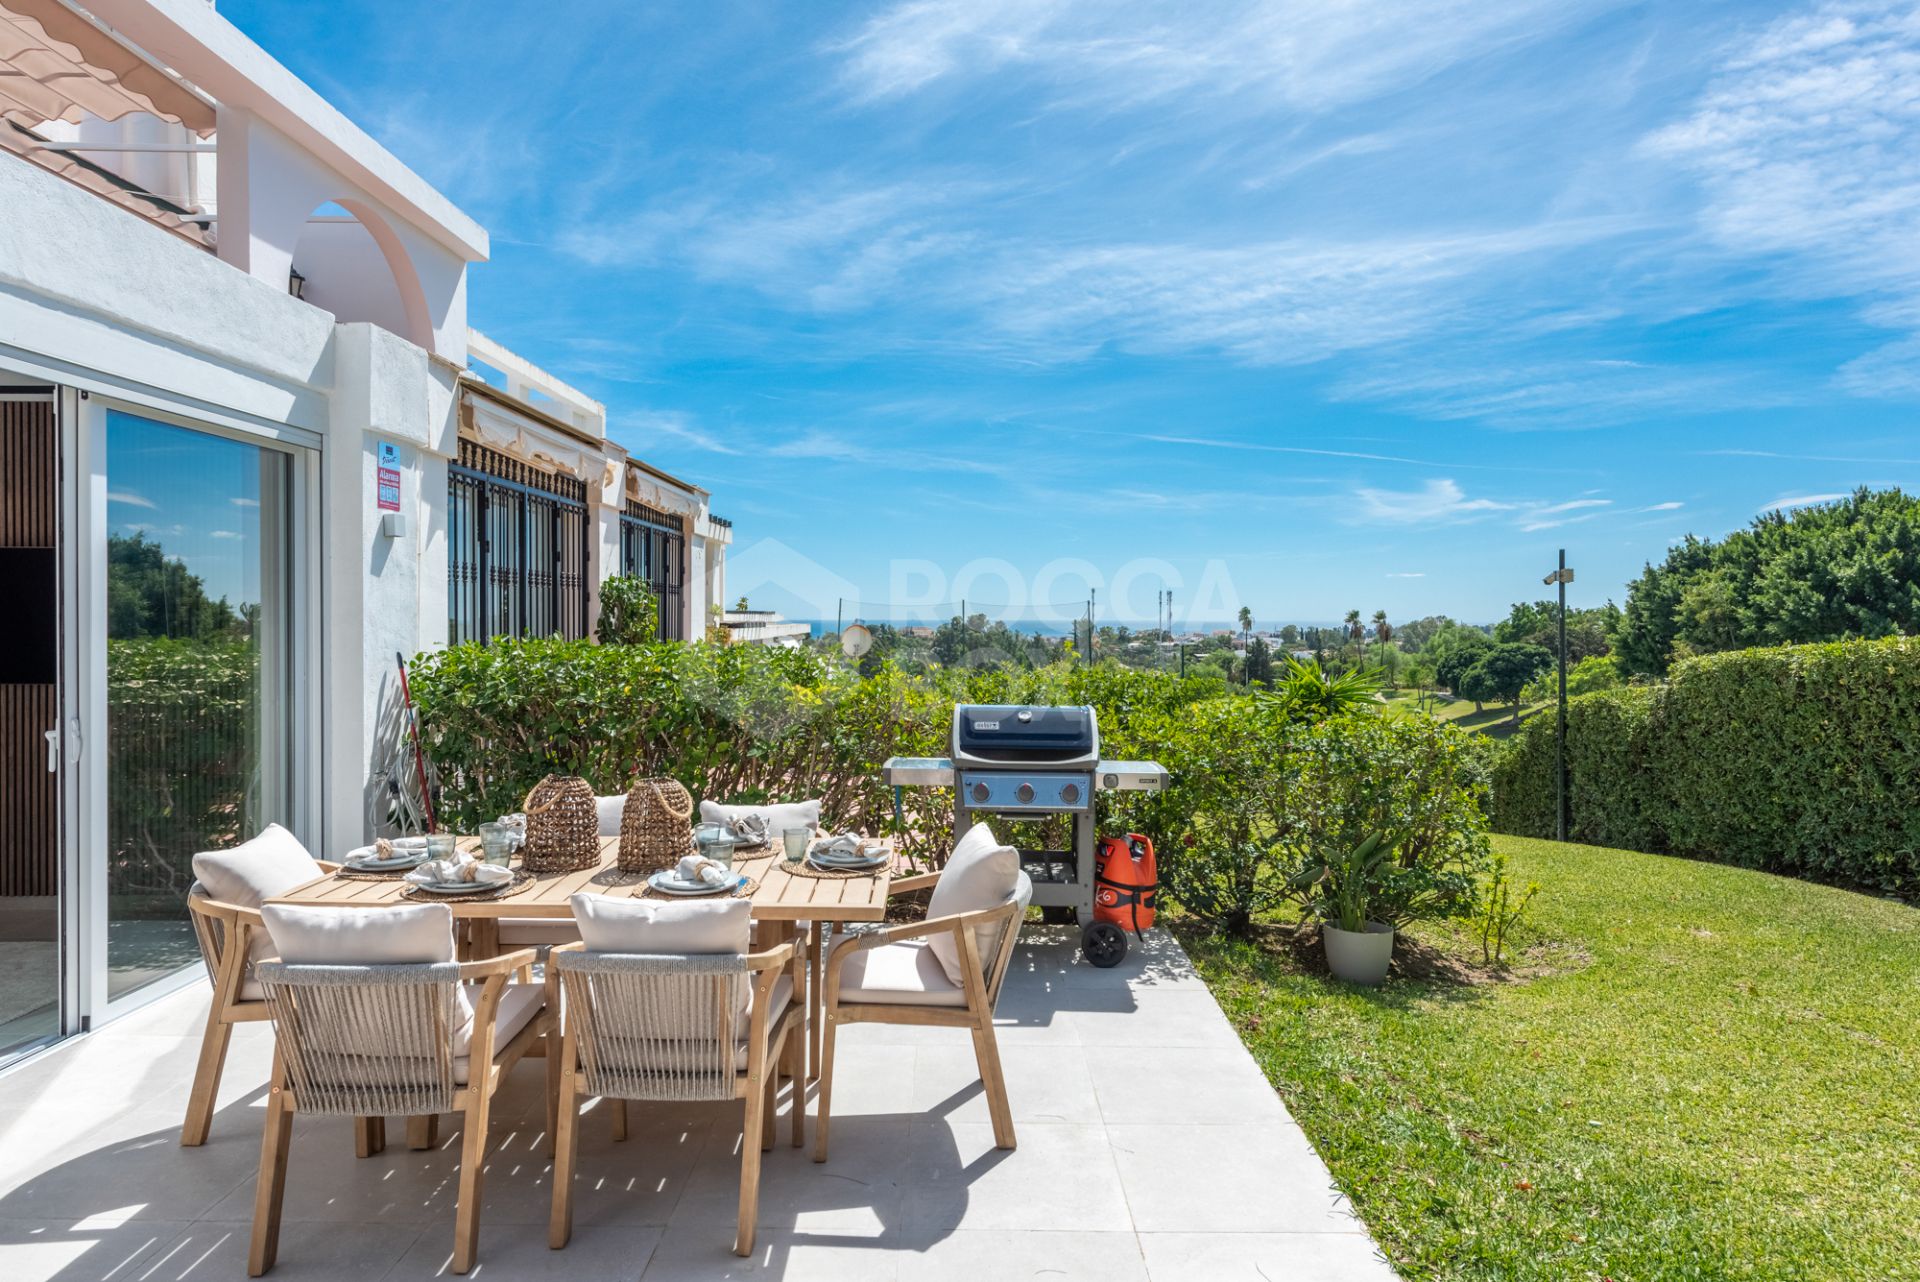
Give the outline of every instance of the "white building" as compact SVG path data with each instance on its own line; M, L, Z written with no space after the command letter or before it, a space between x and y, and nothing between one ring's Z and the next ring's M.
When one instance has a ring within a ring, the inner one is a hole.
M604 408L468 328L467 269L489 255L487 232L200 0L0 0L0 284L0 572L16 605L0 658L0 1057L115 1016L182 980L193 953L182 907L191 854L281 821L318 852L340 852L368 832L380 726L394 696L395 657L468 637L592 633L600 580L621 570L647 576L660 592L667 635L700 638L724 594L729 525L708 510L708 492L630 457L606 438Z

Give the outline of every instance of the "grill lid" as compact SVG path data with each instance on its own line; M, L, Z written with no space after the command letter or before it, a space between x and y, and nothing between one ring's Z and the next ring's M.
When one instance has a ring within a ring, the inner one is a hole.
M994 764L1087 764L1098 758L1098 734L1095 710L1089 706L956 705L951 739L955 761Z

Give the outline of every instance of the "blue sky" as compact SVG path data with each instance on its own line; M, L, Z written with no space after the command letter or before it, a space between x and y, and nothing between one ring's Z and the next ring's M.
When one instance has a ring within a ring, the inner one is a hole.
M745 549L773 537L884 600L901 562L932 561L949 584L970 560L1002 558L1027 588L1045 565L1077 557L1104 579L1164 560L1184 607L1204 590L1267 621L1331 619L1351 608L1488 620L1533 595L1562 543L1579 572L1572 599L1597 604L1684 533L1722 534L1771 506L1920 479L1920 16L1910 4L1618 4L1597 0L1113 4L1084 0L923 0L870 4L465 4L283 5L227 0L222 11L490 228L495 258L469 278L472 323L609 403L615 436L642 457L709 487ZM1132 615L1152 616L1155 581L1135 572ZM975 573L973 600L1006 601L1007 589ZM1056 572L1052 596L1084 595Z

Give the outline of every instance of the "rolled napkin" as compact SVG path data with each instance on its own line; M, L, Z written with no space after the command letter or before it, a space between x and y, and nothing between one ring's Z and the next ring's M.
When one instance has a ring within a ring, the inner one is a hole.
M715 860L696 854L682 857L675 869L677 878L684 882L698 881L716 887L724 887L731 882L733 875L729 868Z
M405 880L411 884L425 886L461 882L499 885L509 883L514 875L509 868L485 863L461 851L450 859L427 861L405 875Z
M849 833L828 837L814 845L811 853L815 859L829 861L861 861L880 857L886 853L887 847L884 839L870 838L863 834Z
M768 835L766 821L761 815L749 813L739 815L728 821L727 827L742 844L754 846L768 844Z

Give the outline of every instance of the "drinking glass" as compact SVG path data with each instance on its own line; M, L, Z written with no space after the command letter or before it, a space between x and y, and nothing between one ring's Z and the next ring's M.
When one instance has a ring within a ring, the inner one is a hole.
M503 866L509 865L515 844L513 831L505 824L490 821L480 824L478 833L482 848L482 857L485 863Z
M785 861L796 865L804 858L811 836L810 830L803 827L795 827L782 830L782 837Z
M430 859L441 860L454 858L456 850L456 834L444 832L436 832L427 835L427 852Z

